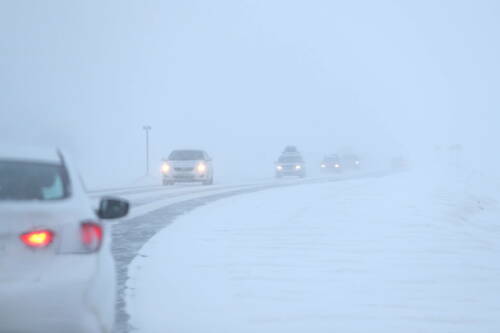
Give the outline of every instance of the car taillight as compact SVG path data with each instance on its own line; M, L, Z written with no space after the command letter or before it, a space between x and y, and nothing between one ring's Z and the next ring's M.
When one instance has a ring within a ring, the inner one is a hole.
M81 225L81 240L83 245L89 252L93 252L99 250L102 242L103 236L103 231L102 226L94 222L83 222Z
M20 237L23 243L29 247L34 248L42 248L46 247L52 243L54 237L54 233L49 230L36 230L34 231L28 232L21 235Z

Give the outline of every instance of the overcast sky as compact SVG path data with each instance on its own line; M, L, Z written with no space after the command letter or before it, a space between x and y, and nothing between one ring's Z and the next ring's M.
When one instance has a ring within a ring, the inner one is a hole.
M0 136L3 142L58 145L75 156L85 177L92 186L136 178L144 174L144 123L152 126L151 143L153 171L157 172L161 158L175 148L203 148L213 155L219 174L249 176L272 176L272 163L285 144L294 144L312 156L348 148L365 152L406 153L431 149L436 144L461 143L480 160L486 160L499 141L500 108L500 1L370 1L292 0L136 1L41 1L5 0L0 2Z

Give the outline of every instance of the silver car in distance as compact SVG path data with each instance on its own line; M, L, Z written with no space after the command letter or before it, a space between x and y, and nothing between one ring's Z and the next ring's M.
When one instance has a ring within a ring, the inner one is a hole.
M163 185L172 185L178 182L200 182L206 185L212 185L214 176L212 160L206 152L202 150L174 150L163 163L161 169L163 176Z

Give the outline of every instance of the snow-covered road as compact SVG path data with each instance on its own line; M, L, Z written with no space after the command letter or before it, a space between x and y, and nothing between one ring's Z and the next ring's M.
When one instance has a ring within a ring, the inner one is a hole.
M129 317L125 311L125 285L128 279L128 267L145 243L159 231L174 222L176 218L201 206L214 201L247 193L280 187L284 188L298 185L341 181L354 178L379 177L386 175L387 171L368 171L362 172L347 173L340 175L302 179L264 179L250 183L236 184L221 184L208 187L194 184L177 185L172 187L166 187L157 185L137 186L125 188L109 189L91 191L90 195L94 198L96 207L100 196L118 196L128 199L132 205L131 213L126 219L113 223L113 251L118 271L118 286L117 319L115 332L120 333L132 332L128 319Z
M401 174L389 177L301 185L242 195L211 203L177 219L175 223L159 232L142 248L129 267L127 306L132 326L145 333L164 332L186 333L207 332L406 332L500 332L500 212L496 194L479 192L460 178L449 177L436 183L414 174Z

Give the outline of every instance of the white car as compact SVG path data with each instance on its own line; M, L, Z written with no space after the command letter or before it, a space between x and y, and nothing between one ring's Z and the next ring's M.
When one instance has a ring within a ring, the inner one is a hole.
M296 152L289 153L285 151L286 152L282 153L278 160L275 164L275 174L276 178L281 178L285 176L297 176L301 178L306 177L306 167L305 162L302 157L300 153Z
M164 161L162 165L163 185L172 185L178 182L201 182L205 185L209 185L213 184L213 177L214 177L212 160L207 153L201 150L173 150L166 161Z
M123 217L128 213L129 205L126 201L110 198L102 198L97 212L92 209L89 199L75 170L63 155L55 150L0 147L0 332L107 333L113 331L116 294L115 266L110 250L110 227L100 220Z

